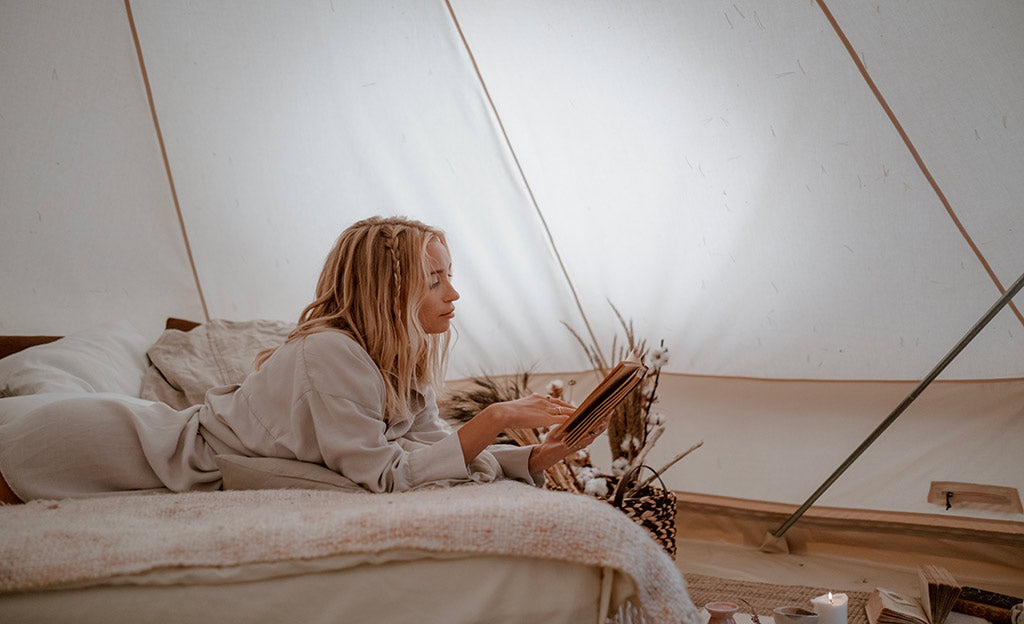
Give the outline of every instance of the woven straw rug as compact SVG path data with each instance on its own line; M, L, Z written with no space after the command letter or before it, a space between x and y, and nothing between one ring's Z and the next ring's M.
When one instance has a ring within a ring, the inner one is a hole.
M771 616L774 608L781 606L799 606L810 609L810 600L827 592L828 588L793 585L778 585L767 583L733 580L696 574L685 574L690 596L695 605L700 609L706 603L714 601L727 601L740 605L742 613L752 611L758 615ZM848 624L869 624L864 608L870 594L869 592L843 591L848 597Z

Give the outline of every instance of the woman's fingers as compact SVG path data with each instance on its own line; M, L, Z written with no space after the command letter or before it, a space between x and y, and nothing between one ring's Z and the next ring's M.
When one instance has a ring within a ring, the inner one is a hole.
M533 395L542 401L545 409L549 411L553 411L557 416L563 416L567 417L572 416L575 412L575 407L571 404L552 397L542 397L538 395Z
M575 406L567 402L557 398L551 397L541 397L545 400L556 405L566 408L571 409L575 409Z
M539 395L530 395L504 404L506 416L505 425L509 428L537 428L558 425L564 422L571 416L574 410L571 406L562 402L553 402Z
M570 403L554 398L534 394L507 402L503 405L507 408L506 425L510 428L535 428L553 426L562 424L574 415L576 411L576 407ZM603 427L599 430L603 431Z
M550 397L545 397L535 394L519 400L524 408L536 409L559 418L551 424L562 422L575 413L575 406L569 403Z

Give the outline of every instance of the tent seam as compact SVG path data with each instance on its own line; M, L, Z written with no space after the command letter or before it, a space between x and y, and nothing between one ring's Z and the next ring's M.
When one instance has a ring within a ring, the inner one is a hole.
M564 278L569 288L575 304L594 345L599 344L580 300L578 294L555 242L553 235L530 185L513 146L471 49L452 6L450 0L445 0L448 11L465 49L492 113L497 123L509 153L513 161L533 207L540 221ZM603 355L598 353L602 366L606 366Z
M1006 290L988 261L968 232L925 163L914 144L870 75L851 42L826 4L825 0L815 0L842 43L873 94L908 149L912 157L958 230L1001 294L1005 294ZM1024 316L1011 300L1009 306L1023 327L1024 325Z
M209 312L201 284L180 205L164 140L156 109L155 103L131 6L130 0L124 0L126 12L138 60L156 136L160 150L179 226L193 278L206 322L210 320Z
M848 384L852 385L867 384L905 385L919 383L920 379L907 378L903 379L883 379L861 378L846 379L766 377L746 376L708 373L683 373L662 371L662 377L672 377L697 380L753 382L773 384ZM970 378L936 379L931 385L960 385L1010 383L1024 383L1024 377L987 377L985 378ZM556 377L583 376L601 372L596 369L587 369L576 371L546 372L546 376ZM448 380L452 382L472 382L475 378L470 377Z

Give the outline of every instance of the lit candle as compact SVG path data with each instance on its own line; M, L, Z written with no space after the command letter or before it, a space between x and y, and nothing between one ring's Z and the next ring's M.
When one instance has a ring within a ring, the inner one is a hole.
M829 592L825 595L819 596L811 600L814 611L819 615L819 624L847 624L847 608L848 598L846 594Z

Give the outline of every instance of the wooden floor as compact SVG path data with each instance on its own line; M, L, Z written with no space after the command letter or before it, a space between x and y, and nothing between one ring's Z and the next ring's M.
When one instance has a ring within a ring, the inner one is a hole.
M787 532L783 543L791 548L789 553L764 553L771 529L780 525L790 511L788 507L677 492L679 503L677 518L677 566L681 571L740 580L869 592L879 586L913 597L920 593L916 568L922 564L942 565L962 584L1024 598L1024 539L1019 523L968 523L964 526L917 523L908 514L877 514L862 518L845 510L813 508Z
M917 594L916 568L909 566L897 566L829 555L765 553L754 547L718 542L682 539L677 541L677 567L684 573L695 573L739 580L767 582L776 584L832 587L837 591L870 591L877 587L884 587L900 593Z
M871 591L877 587L883 587L904 595L917 597L920 593L915 565L897 565L856 558L819 554L793 554L765 553L756 547L702 540L679 539L677 543L677 566L681 572L709 575L738 580L765 582L786 585L801 585L830 588L838 591ZM1024 575L1013 578L992 578L965 574L962 570L955 576L961 584L985 588L1018 597L1024 597Z

